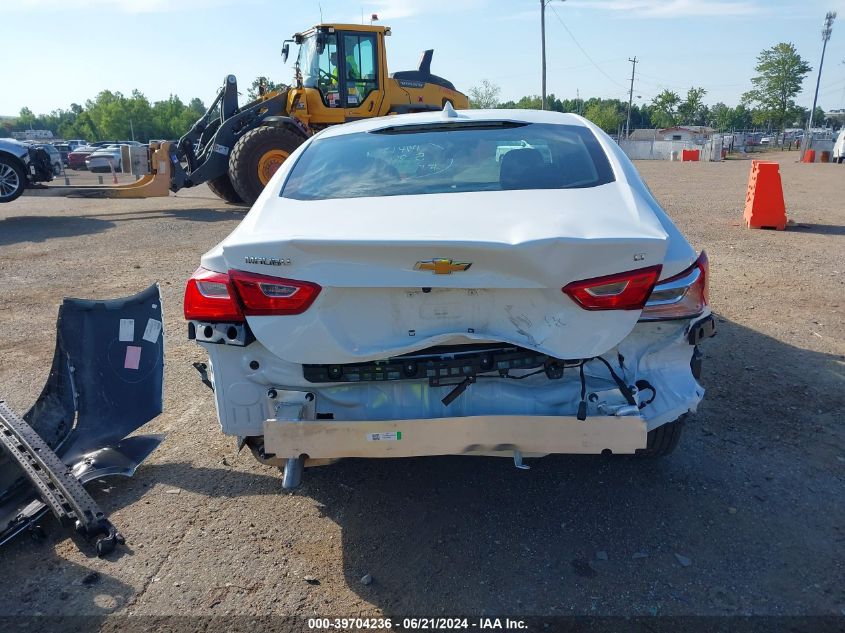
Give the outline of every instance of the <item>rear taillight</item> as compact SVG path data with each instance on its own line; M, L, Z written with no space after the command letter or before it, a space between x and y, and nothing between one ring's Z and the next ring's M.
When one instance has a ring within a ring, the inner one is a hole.
M587 310L641 310L660 276L661 265L657 265L627 272L615 274L572 282L561 289L582 307Z
M203 268L198 268L187 282L184 299L184 315L187 320L197 320L215 322L240 322L244 320L244 315L234 291L228 274L211 271Z
M703 252L691 267L676 275L657 284L649 297L641 316L641 320L657 320L690 318L699 315L709 303L709 263L707 253Z
M299 315L309 308L321 291L321 287L317 284L233 270L228 273L221 273L199 268L187 282L184 300L185 319L215 322L242 322L245 316L272 315Z
M309 308L321 291L321 287L315 283L273 277L235 270L231 270L229 274L234 284L242 303L244 316L269 315L292 315L301 314Z

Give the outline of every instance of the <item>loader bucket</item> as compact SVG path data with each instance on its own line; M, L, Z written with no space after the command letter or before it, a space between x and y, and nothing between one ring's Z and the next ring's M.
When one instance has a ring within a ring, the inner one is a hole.
M114 198L129 199L133 198L168 197L170 190L172 171L172 166L170 160L170 141L159 144L152 143L150 147L150 163L151 173L143 176L135 182L117 185L93 186L38 186L26 190L24 195L54 197L87 198L99 199Z
M84 511L96 505L80 485L97 478L112 475L131 476L162 440L163 436L145 435L126 437L162 412L164 344L160 293L156 284L133 296L110 300L65 299L59 311L55 351L48 380L36 402L25 415L18 416L0 401L0 481L0 545L32 526L49 507L62 523L69 517L81 533L80 524L102 525L104 514ZM61 500L58 510L51 502Z

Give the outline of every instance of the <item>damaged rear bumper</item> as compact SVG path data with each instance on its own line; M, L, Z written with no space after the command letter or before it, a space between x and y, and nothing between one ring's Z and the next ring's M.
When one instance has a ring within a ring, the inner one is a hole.
M4 407L3 425L5 438L0 455L0 545L32 526L50 508L63 524L71 524L88 537L108 533L113 527L79 484L110 475L130 476L161 442L163 436L127 436L161 413L163 398L163 342L161 300L157 284L136 295L112 300L65 299L58 313L56 346L48 381L34 405L21 418ZM113 531L111 544L97 545L100 555L121 538Z

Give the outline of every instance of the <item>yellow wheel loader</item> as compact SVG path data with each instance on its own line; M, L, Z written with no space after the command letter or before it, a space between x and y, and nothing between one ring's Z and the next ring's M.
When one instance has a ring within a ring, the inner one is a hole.
M345 24L320 24L283 42L282 57L287 60L291 43L298 45L294 85L270 91L261 88L258 98L239 107L236 77L229 75L208 110L178 142L150 143L148 162L149 172L130 184L107 186L32 186L25 193L30 195L99 198L144 198L168 195L181 189L206 183L215 194L228 202L252 205L277 169L302 142L325 127L364 118L441 109L449 102L454 109L469 108L469 100L448 81L431 73L432 50L424 51L417 70L388 73L385 39L391 32L389 27ZM124 152L123 165L132 162L128 152Z
M286 61L291 43L299 45L294 85L269 92L261 88L259 98L238 107L236 78L230 75L206 114L170 149L171 191L207 182L214 194L229 202L252 204L277 169L304 140L327 126L369 117L442 109L448 101L456 109L469 108L468 99L448 81L431 73L432 49L424 52L417 70L388 74L385 37L390 35L390 27L340 24L320 24L283 42L282 57Z

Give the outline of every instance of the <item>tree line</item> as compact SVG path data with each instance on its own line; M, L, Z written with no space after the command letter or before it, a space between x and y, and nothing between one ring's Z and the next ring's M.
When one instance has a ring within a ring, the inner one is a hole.
M22 108L18 116L13 118L0 119L0 137L9 137L15 132L31 129L50 130L56 138L72 139L81 138L89 141L110 140L122 140L179 139L205 113L206 107L201 99L195 97L185 104L178 96L171 94L167 99L153 102L140 92L134 89L129 97L121 93L104 90L83 105L72 103L68 109L57 109L48 114L35 115L28 107ZM258 76L247 89L247 97L250 101L258 96L261 84L268 91L280 89L285 86L273 82L266 77Z
M755 127L772 131L781 131L788 127L803 127L808 120L809 110L796 104L795 99L801 89L802 82L811 69L791 43L780 43L761 52L757 59L756 74L750 81L750 89L742 94L739 105L731 106L721 102L711 105L705 104L706 88L691 86L684 96L666 88L646 104L631 104L630 129L645 128L664 128L676 125L708 126L720 131L747 130ZM627 121L628 102L617 99L560 99L551 93L547 98L547 110L579 113L609 133L617 133ZM484 79L479 86L474 86L468 91L471 107L541 109L541 97L537 95L525 96L517 101L499 101L500 87ZM813 116L814 125L837 124L837 121L825 121L824 109L817 107Z
M84 105L72 103L68 109L58 109L48 114L35 115L30 108L24 107L16 118L0 120L0 136L11 136L13 132L31 129L50 130L55 137L68 139L81 138L91 141L136 139L146 141L150 139L177 139L206 111L203 101L196 97L185 104L177 95L171 95L165 100L150 102L143 94L136 90L129 96L104 89L93 99L87 100Z

